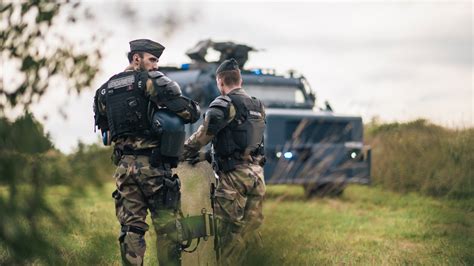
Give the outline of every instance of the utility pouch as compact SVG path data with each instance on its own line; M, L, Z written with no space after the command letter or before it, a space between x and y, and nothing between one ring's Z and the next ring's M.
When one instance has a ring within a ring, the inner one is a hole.
M178 131L174 132L170 131L163 131L161 138L161 142L160 151L163 156L172 157L178 157L182 155L184 147L185 137L185 132L183 131Z
M112 161L114 164L114 165L118 166L119 163L123 154L123 151L120 149L115 148L113 151L112 155L111 156Z
M151 155L149 157L149 162L151 166L156 168L161 166L161 156L159 148L154 148L153 150L152 148Z
M235 161L232 157L228 157L226 158L219 158L217 161L218 166L218 170L223 172L226 173L236 169L235 166Z
M177 174L172 175L174 176L168 177L167 176L163 178L163 187L164 191L163 195L164 195L163 201L165 207L169 209L173 209L177 210L179 207L180 199L181 195L180 190L181 184L179 178Z

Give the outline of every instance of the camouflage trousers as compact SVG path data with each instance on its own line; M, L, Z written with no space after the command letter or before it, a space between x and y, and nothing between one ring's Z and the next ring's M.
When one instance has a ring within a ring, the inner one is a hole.
M256 243L261 245L261 237L257 230L263 221L262 205L266 188L263 173L263 168L257 164L244 164L237 165L235 170L227 173L218 172L219 180L215 194L215 214L222 220L221 239L221 264L226 265L241 265L247 251L248 243Z
M122 155L114 176L116 181L116 190L113 194L115 201L116 215L118 220L122 227L121 233L119 239L123 265L143 265L144 256L146 248L144 234L149 228L146 219L148 211L150 211L154 228L157 233L157 248L159 265L180 265L180 253L177 244L166 236L166 234L158 232L169 222L176 219L180 205L179 194L175 202L170 202L165 199L170 197L166 184L164 185L165 178L171 177L171 170L166 170L159 168L151 167L149 163L149 157L144 156Z

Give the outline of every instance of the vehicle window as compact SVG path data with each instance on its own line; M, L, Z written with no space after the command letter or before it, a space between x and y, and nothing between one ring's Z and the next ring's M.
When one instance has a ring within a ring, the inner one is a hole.
M261 100L265 103L275 103L294 104L298 104L305 103L305 97L303 93L299 87L293 86L273 86L263 85L249 84L244 86L245 91L251 96L253 96Z
M313 121L307 120L298 121L288 121L286 124L286 140L293 140L297 139L303 143L342 143L354 140L352 135L353 129L351 122L329 121L323 121L317 120Z

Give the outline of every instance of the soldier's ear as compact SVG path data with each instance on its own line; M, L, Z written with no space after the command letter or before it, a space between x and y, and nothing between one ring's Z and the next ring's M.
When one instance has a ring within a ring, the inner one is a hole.
M219 84L222 89L224 86L224 84L223 79L219 78L218 81Z
M136 52L133 56L133 62L139 63L137 62L141 61L139 59L141 58L139 54L137 53Z

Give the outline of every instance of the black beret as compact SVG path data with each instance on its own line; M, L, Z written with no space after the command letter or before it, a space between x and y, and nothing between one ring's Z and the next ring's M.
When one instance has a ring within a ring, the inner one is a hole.
M158 43L150 40L148 39L139 39L131 41L130 42L130 52L146 52L151 54L158 58L161 56L165 48L165 47Z
M216 75L224 71L228 71L239 70L239 66L237 62L234 58L231 58L231 59L223 61L219 66L216 71Z

